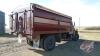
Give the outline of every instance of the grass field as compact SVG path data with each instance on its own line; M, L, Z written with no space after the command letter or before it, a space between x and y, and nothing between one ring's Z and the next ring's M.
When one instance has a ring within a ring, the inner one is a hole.
M85 39L89 40L100 41L100 30L79 30L80 39Z

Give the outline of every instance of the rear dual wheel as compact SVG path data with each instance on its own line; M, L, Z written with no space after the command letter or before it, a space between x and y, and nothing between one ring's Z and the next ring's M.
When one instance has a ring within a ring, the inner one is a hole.
M48 36L42 37L44 38L40 41L42 42L41 45L42 43L42 48L46 51L50 51L54 49L55 47L55 43L56 41L54 36L52 35Z
M27 42L28 45L33 46L33 41L32 41L28 38L26 38Z

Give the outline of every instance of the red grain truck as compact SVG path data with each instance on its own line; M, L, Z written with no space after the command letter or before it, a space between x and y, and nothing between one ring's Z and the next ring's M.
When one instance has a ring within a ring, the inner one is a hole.
M10 25L11 33L16 33L19 38L22 36L26 37L27 43L28 44L33 47L35 48L37 47L42 48L47 51L52 50L54 49L56 41L57 42L61 42L62 40L66 41L73 40L75 41L79 39L78 31L76 30L75 29L72 21L72 17L67 15L65 15L61 13L55 11L44 7L37 4L35 4L31 3L28 7L22 8L18 10L16 10L13 12L12 13L10 16Z

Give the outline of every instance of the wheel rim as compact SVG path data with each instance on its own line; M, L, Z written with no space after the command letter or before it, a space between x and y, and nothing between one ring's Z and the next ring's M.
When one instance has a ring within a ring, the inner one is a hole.
M47 37L44 41L44 47L43 47L46 51L53 50L55 46L55 38L52 36Z
M47 44L48 49L52 49L54 46L54 41L51 39L50 39Z

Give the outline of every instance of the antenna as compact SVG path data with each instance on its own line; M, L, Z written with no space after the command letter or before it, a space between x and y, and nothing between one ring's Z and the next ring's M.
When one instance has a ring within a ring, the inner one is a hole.
M79 31L80 29L80 16L79 18Z

